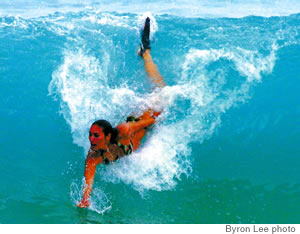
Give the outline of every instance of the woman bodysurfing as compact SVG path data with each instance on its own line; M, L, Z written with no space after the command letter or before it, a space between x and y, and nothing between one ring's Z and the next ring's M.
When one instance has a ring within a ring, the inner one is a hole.
M90 205L90 197L92 190L97 165L104 163L108 164L118 159L119 158L129 154L136 150L140 145L141 141L145 135L148 127L154 124L161 112L156 112L152 109L148 109L140 117L129 116L126 122L119 124L114 129L109 122L105 120L98 120L93 123L90 128L89 133L90 148L85 161L85 169L84 171L85 183L82 200L76 205L79 207L84 208ZM150 18L147 16L142 33L140 49L139 49L138 54L143 60L146 73L153 83L159 88L165 87L164 81L152 59L150 52Z

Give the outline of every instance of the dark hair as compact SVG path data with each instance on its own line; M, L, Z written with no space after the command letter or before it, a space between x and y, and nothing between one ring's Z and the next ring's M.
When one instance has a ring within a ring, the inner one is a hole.
M105 136L106 136L110 133L111 134L110 143L115 144L117 143L117 138L119 134L119 130L115 128L113 128L111 124L108 121L104 120L97 120L91 125L96 125L101 128Z

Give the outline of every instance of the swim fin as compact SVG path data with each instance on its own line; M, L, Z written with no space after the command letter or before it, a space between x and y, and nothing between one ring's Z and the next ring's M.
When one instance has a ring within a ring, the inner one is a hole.
M145 21L144 28L142 32L140 48L138 52L138 55L142 56L145 51L146 50L151 48L150 45L150 19L148 16Z

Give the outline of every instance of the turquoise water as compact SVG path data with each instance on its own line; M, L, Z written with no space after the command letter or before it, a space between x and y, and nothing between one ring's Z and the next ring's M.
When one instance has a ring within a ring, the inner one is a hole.
M296 1L278 1L274 4L269 1L242 2L238 1L193 2L167 4L159 1L134 3L129 1L125 4L90 1L84 5L80 2L71 4L65 1L32 1L29 5L22 1L11 3L4 1L0 6L0 120L1 125L0 158L0 223L299 223L300 186L299 182L300 96L298 89L300 82L300 7ZM80 200L85 156L89 146L88 137L89 124L99 118L107 119L115 126L132 113L139 113L148 108L165 108L158 124L149 131L141 148L130 156L108 166L102 165L97 168L91 209L78 209L75 204ZM139 31L146 16L151 18L152 55L168 86L161 90L153 89L145 73L142 60L135 55L139 44Z

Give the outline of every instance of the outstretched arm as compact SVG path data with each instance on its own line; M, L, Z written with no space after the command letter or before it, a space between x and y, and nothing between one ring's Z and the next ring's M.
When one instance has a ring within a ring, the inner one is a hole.
M96 166L102 162L104 158L100 157L95 157L88 155L85 162L85 170L84 174L85 178L85 185L84 189L83 198L81 202L76 205L79 207L84 208L90 205L90 195L92 191L93 183L94 178L96 170Z

